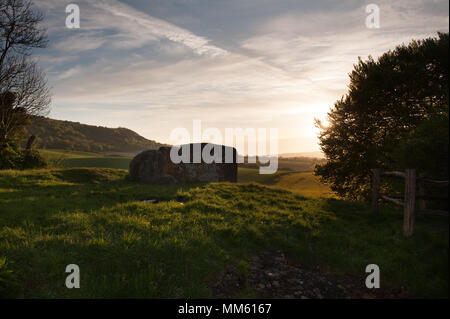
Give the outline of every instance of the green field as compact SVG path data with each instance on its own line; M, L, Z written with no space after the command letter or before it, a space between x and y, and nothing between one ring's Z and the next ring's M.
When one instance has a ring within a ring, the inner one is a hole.
M405 286L415 297L448 297L448 219L417 216L415 236L406 239L402 234L402 212L385 206L376 217L371 214L367 204L343 201L330 198L309 198L287 191L252 183L217 183L164 186L129 182L126 170L94 168L73 168L18 171L0 171L0 297L46 298L185 297L193 298L212 297L205 279L213 277L229 265L244 263L251 254L269 249L280 249L286 252L291 260L332 273L363 276L366 265L374 263L380 266L382 277L382 288ZM80 265L81 289L67 289L64 284L66 264ZM240 296L254 297L254 291L245 291ZM157 204L140 202L148 199L159 199ZM184 204L175 201L177 195L184 198Z
M318 177L317 177L311 172L303 172L279 171L275 174L261 175L258 169L246 168L239 168L238 173L238 182L244 183L249 182L254 182L262 184L269 187L287 190L296 193L309 197L319 197L330 198L335 197L334 195L327 185L320 182Z
M97 153L85 152L74 151L54 150L40 150L41 154L51 162L55 164L55 166L59 166L67 168L80 167L114 168L119 169L128 169L131 159L130 157L114 156L110 156L102 154Z

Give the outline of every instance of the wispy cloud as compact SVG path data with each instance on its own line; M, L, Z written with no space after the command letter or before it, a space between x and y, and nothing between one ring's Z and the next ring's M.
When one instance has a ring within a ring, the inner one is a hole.
M115 0L85 0L79 2L81 14L81 29L66 31L60 24L59 28L53 23L50 31L59 32L64 32L64 39L55 44L54 48L63 51L78 52L98 49L103 46L116 49L131 49L141 47L149 43L163 39L167 39L185 45L200 55L209 55L214 56L227 54L226 50L220 48L211 44L209 40L161 19L156 18L135 9L128 5ZM48 10L52 10L48 7L49 2L38 1L37 3ZM53 1L54 5L61 8L64 3ZM59 16L64 17L63 13Z
M150 36L150 40L154 37L162 38L166 38L172 41L181 43L192 49L199 54L221 55L226 53L226 51L213 45L210 45L208 40L202 37L197 36L189 31L162 20L136 10L127 5L114 0L93 0L89 1L95 6L104 10L114 16L109 18L112 23L117 24L117 18L123 20L128 28L126 32L132 35L135 39Z

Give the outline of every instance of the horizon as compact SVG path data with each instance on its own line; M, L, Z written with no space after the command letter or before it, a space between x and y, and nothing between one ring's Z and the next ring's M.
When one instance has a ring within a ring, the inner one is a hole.
M148 139L161 143L172 144L169 138L172 129L183 127L192 130L192 119L200 119L205 127L214 127L222 131L227 127L279 128L279 153L318 152L317 138L318 130L314 125L314 118L325 121L327 110L347 92L348 76L359 56L364 60L370 55L375 58L400 44L436 36L438 31L448 32L448 1L418 1L376 2L380 9L380 28L370 29L366 27L366 6L372 2L358 1L301 3L297 1L258 2L254 1L205 2L197 1L98 1L86 0L77 2L80 8L80 29L65 28L66 4L53 0L40 0L35 3L44 13L49 37L49 48L36 50L40 64L46 72L53 94L50 118L106 127L125 127Z

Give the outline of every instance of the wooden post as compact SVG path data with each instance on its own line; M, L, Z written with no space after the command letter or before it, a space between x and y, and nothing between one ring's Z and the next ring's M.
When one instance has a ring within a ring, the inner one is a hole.
M424 199L425 193L425 188L423 184L421 183L418 184L418 189L419 195L420 197L418 201L419 211L425 211L426 209L426 200Z
M403 231L405 236L411 236L413 232L414 222L415 197L416 187L416 173L415 169L405 169L405 177L404 212L404 218Z
M372 191L372 211L373 213L377 213L378 209L378 201L379 197L380 183L381 169L377 168L373 169Z
M31 135L28 140L26 146L26 150L29 151L31 150L32 146L36 139L36 136L35 135Z

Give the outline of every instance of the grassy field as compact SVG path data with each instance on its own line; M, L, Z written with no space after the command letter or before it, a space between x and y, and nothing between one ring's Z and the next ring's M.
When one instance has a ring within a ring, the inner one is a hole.
M291 259L306 265L318 266L325 272L363 276L366 265L374 263L381 268L382 288L404 286L416 297L448 297L448 219L422 216L417 216L415 234L411 239L402 236L402 212L385 205L377 216L371 215L366 204L342 201L331 198L309 198L296 193L252 183L219 183L166 186L135 183L128 180L126 170L94 168L73 168L20 171L0 171L0 296L35 298L118 297L186 297L199 298L212 296L205 279L217 274L230 264L242 264L253 253L269 249L283 249ZM79 265L81 273L81 289L67 289L64 284L66 276L65 266L73 263ZM282 181L288 187L294 184L287 176L280 172L275 180ZM243 171L239 178L243 181L253 172ZM148 199L159 199L157 204L140 202ZM185 204L175 201L176 196L184 196ZM269 184L274 181L258 181Z
M128 169L132 157L115 156L96 153L86 152L73 151L55 150L40 150L41 154L56 166L61 166L66 168L81 167L113 168L120 169Z
M315 175L311 172L303 172L280 170L276 174L260 175L258 168L244 168L240 167L238 171L238 181L243 183L254 182L262 184L271 187L288 190L305 196L333 198L333 195L327 186L321 183ZM57 165L66 168L85 167L128 169L131 157L114 156L95 153L73 151L55 150L41 150L41 152L50 162L57 163Z
M275 174L261 175L258 169L246 168L239 168L238 173L238 182L244 183L253 182L259 183L269 187L287 190L296 193L309 197L320 197L331 198L335 197L334 195L327 185L320 182L318 177L317 177L311 172L303 172L279 171Z

